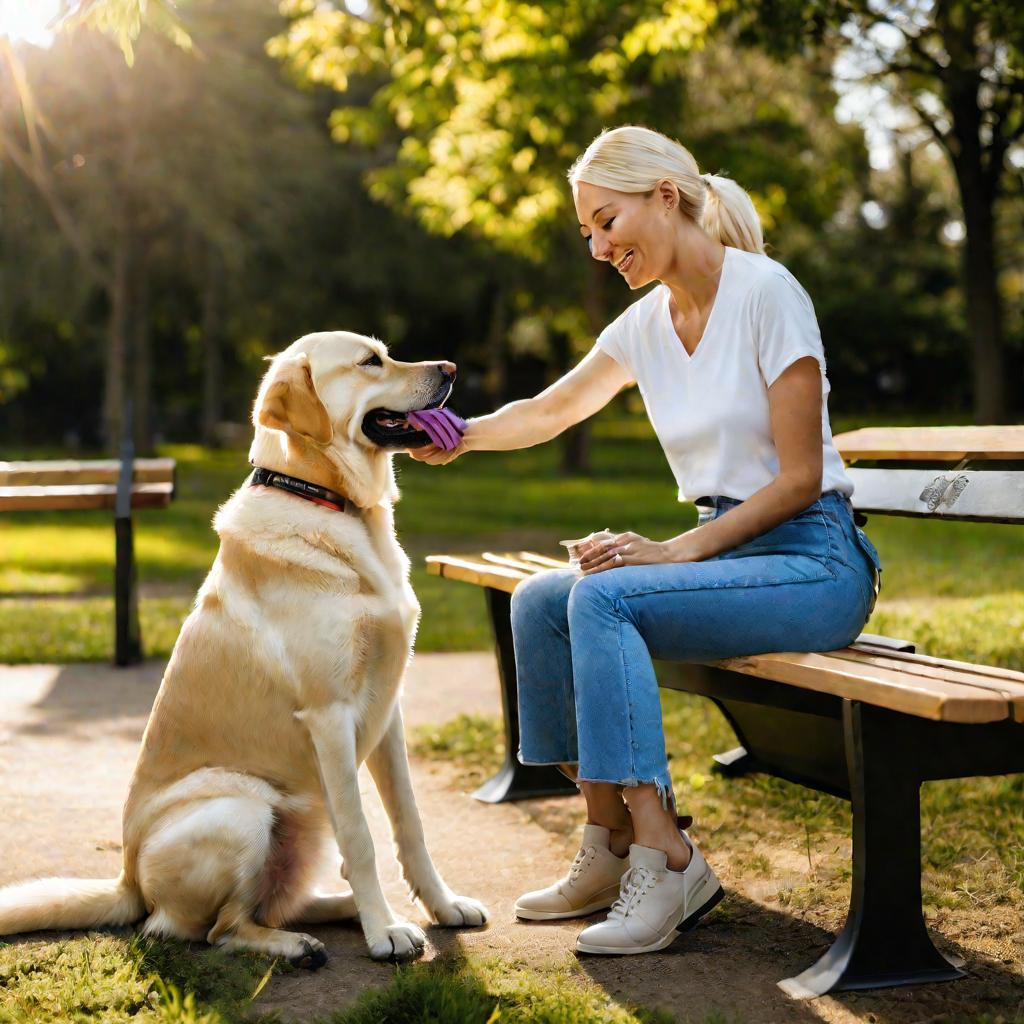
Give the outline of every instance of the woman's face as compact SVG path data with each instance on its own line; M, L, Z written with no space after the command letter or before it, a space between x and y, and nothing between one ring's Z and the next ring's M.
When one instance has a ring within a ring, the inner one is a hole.
M661 277L671 260L672 242L666 208L657 189L650 194L626 193L580 181L574 191L574 199L582 236L587 239L594 259L610 261L631 289L637 289Z

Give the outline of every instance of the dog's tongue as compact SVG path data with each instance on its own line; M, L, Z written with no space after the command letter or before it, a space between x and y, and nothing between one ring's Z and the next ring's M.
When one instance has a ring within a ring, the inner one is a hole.
M425 409L409 413L406 418L414 427L427 433L433 443L447 451L456 449L467 426L467 422L446 407L439 409Z

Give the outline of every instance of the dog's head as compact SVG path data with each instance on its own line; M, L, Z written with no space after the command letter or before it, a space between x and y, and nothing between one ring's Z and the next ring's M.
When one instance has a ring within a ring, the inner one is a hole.
M320 484L345 495L362 508L372 506L386 496L397 498L390 457L392 451L427 444L430 438L407 423L408 412L443 406L451 392L457 368L450 362L399 362L389 357L386 346L378 340L349 332L325 332L307 335L274 357L259 389L253 412L255 435L249 458L253 463Z

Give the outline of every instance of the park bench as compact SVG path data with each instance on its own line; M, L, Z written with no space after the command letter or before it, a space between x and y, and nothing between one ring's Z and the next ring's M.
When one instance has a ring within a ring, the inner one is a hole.
M674 665L672 673L660 673L662 685L710 697L736 732L738 747L716 756L716 769L731 775L760 770L849 800L853 808L853 855L851 897L846 925L827 952L803 973L778 983L792 997L807 998L837 990L870 988L956 979L965 972L937 951L925 929L921 900L920 785L927 780L1024 772L1024 673L924 655L909 642L863 633L851 647L827 653L776 653L701 664ZM1024 427L871 428L840 435L835 439L855 484L854 505L860 522L867 513L1020 525L1024 520ZM506 754L503 769L473 795L490 802L577 791L555 768L520 765L515 756L519 746L515 665L509 616L511 595L518 583L539 571L568 563L523 550L515 553L428 556L428 573L483 586L494 631L505 718Z
M0 513L15 512L113 510L115 518L115 664L123 666L142 659L142 645L138 611L136 570L131 510L168 507L175 494L175 460L167 458L134 459L131 442L122 445L121 459L81 461L76 460L0 462Z

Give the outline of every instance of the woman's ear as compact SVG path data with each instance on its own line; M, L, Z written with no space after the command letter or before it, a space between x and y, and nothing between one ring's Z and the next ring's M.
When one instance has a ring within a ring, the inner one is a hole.
M274 375L262 396L256 414L257 423L265 427L308 438L321 445L329 443L333 438L334 431L330 418L314 387L308 355L302 354L278 364L273 371Z
M679 205L679 197L678 188L675 183L667 179L663 179L658 184L656 188L658 199L663 210L667 213L672 212Z

